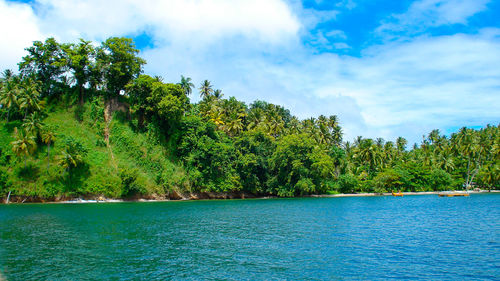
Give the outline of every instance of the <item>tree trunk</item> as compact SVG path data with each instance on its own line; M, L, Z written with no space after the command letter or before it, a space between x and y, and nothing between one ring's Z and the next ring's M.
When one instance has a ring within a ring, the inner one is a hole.
M84 89L82 85L80 85L79 88L79 102L80 106L83 106L84 102Z
M466 183L466 190L468 190L469 186L470 182L469 184L470 174L470 157L468 158L467 169L467 177L465 185Z
M50 142L48 143L47 154L48 154L47 161L47 174L49 173L50 163Z

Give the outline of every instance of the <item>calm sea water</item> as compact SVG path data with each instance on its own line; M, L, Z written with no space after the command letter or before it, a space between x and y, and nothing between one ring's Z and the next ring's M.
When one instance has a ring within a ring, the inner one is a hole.
M0 205L0 269L7 280L55 280L138 279L289 280L294 279L327 280L427 279L438 280L500 280L500 195L472 195L468 198L440 198L436 195L397 197L321 198L208 201L141 203Z

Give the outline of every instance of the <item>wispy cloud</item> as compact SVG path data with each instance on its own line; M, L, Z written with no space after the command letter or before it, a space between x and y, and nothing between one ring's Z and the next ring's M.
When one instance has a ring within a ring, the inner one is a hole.
M467 24L467 20L472 16L487 9L487 5L491 0L420 0L412 3L407 11L401 14L395 14L388 18L383 23L377 30L379 32L397 32L412 33L425 31L427 28L455 24Z

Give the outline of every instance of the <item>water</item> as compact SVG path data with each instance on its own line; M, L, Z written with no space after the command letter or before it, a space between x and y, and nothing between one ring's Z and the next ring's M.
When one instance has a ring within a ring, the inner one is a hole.
M7 280L96 280L149 279L284 280L296 279L325 280L429 279L436 280L500 280L500 195L472 195L468 198L440 198L436 195L396 197L322 198L137 203L0 205L0 269Z

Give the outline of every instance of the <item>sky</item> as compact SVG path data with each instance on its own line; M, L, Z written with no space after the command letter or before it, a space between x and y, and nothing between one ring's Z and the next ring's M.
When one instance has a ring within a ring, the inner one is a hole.
M351 140L358 136L395 140L399 135L407 138L410 143L418 142L434 128L448 135L464 126L476 128L500 124L500 0L324 0L86 0L40 0L22 1L0 0L0 69L16 69L26 47L34 41L54 37L61 42L75 42L80 38L100 42L111 36L131 36L148 63L143 70L146 74L163 76L165 81L178 82L181 75L191 77L197 88L206 78L227 97L233 96L249 104L255 100L263 100L284 106L301 119L323 115L337 115L344 132L344 140ZM195 103L199 99L196 89L190 99Z

